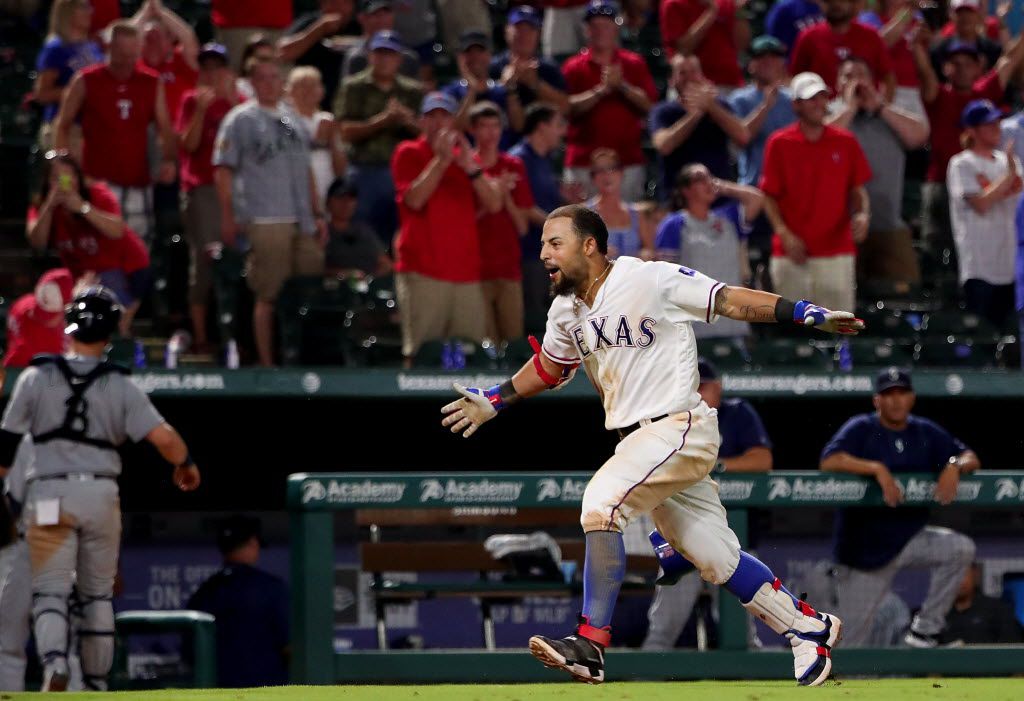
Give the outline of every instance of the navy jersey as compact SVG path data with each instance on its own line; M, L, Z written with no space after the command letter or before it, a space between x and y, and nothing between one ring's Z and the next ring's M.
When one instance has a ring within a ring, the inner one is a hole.
M754 447L763 447L771 449L771 443L760 416L749 402L739 398L723 399L718 409L718 420L721 444L718 457L727 459L737 457Z
M215 616L218 677L218 686L237 688L288 684L288 673L285 651L289 643L289 604L287 587L281 579L256 568L242 564L229 564L205 581L188 601L187 608L206 612Z
M836 452L845 452L857 458L882 462L893 472L920 472L938 475L951 458L968 450L967 446L931 420L911 415L905 429L898 431L885 428L875 413L855 416L843 425L822 452L822 460ZM896 508L884 507L857 507L840 509L835 520L834 543L836 561L860 569L877 569L891 562L902 549L927 523L929 512L927 507L901 507Z

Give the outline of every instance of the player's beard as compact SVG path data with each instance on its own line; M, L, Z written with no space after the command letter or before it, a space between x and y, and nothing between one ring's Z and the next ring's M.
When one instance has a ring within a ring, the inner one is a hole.
M560 268L559 271L558 279L551 282L550 289L552 297L563 296L572 296L581 281L569 274L565 270Z

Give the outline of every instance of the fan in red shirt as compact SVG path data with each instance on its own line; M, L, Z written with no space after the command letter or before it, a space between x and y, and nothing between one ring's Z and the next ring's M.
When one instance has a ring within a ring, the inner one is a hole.
M851 55L864 59L883 90L886 100L891 101L895 91L896 82L892 69L888 48L876 31L869 27L854 21L856 3L852 0L825 0L825 21L803 30L797 38L791 61L791 73L812 72L822 77L828 86L834 90L840 63Z
M237 93L226 49L220 44L206 44L199 53L200 70L197 88L185 94L176 122L176 129L181 141L180 182L183 193L183 222L190 255L189 284L188 296L196 348L207 347L206 322L207 302L212 285L212 253L221 242L221 213L214 182L213 151L218 129L226 114L243 99Z
M145 67L157 73L164 87L168 113L172 118L177 115L184 93L195 87L198 74L198 62L199 42L194 30L179 16L162 5L161 0L146 0L131 20L142 29L142 53L139 67Z
M120 0L90 0L93 11L90 26L90 35L95 37L111 23L121 18L121 13Z
M660 11L660 26L667 55L670 59L675 53L694 54L699 58L705 76L712 82L721 87L736 87L744 84L744 76L738 60L738 52L746 49L750 39L750 28L746 18L737 12L739 8L734 0L663 0Z
M825 125L828 103L828 89L821 77L812 73L802 73L792 79L791 89L798 122L774 133L766 143L760 188L766 195L765 210L774 229L773 247L770 267L776 293L787 297L811 295L829 305L844 304L850 309L855 301L855 244L866 239L870 216L870 207L865 185L871 177L871 171L861 147L851 132Z
M596 148L610 148L616 152L624 168L623 198L639 201L643 195L646 176L641 146L645 127L644 118L657 98L657 91L643 57L619 47L618 5L607 0L593 0L587 8L585 30L588 46L564 63L563 69L570 101L570 119L566 142L567 179L591 189L589 169L590 155Z
M977 0L952 0L949 4L949 11L952 18L941 28L941 37L950 39L960 33L958 25L967 23L972 25L973 35L982 34L989 39L998 43L1003 43L1003 22L998 16L983 16L981 10L981 3ZM965 33L959 38L964 39L973 38ZM964 16L964 10L970 10L969 16Z
M453 337L483 340L485 333L485 316L481 286L481 261L477 219L478 213L496 213L502 208L502 197L498 187L473 161L470 147L462 133L454 129L454 116L458 109L455 99L446 93L432 92L425 96L421 106L421 137L400 143L392 156L391 169L399 211L400 227L395 244L396 262L396 289L402 316L403 356L408 367L424 341Z
M911 0L880 0L876 11L862 12L858 18L859 22L876 30L888 49L896 84L894 104L922 116L924 112L918 88L919 82L916 67L910 45L923 23L919 13L915 11L916 4Z
M125 309L122 331L126 333L143 294L147 291L149 259L147 251L138 237L124 222L118 202L108 187L99 181L87 182L75 161L67 153L49 152L44 163L41 188L35 205L29 208L26 225L26 234L31 246L39 251L52 247L76 279L95 276L116 293Z
M520 238L526 234L529 226L528 213L534 203L524 164L519 158L499 151L499 144L502 132L503 116L499 107L495 103L481 102L472 107L469 114L470 130L476 145L474 160L500 186L502 197L502 209L495 213L482 214L477 221L480 242L482 287L486 309L487 337L497 342L523 337L524 315L521 266Z
M74 281L71 272L63 267L45 272L37 283L33 293L26 294L15 301L7 315L7 349L2 363L4 367L26 367L35 355L43 353L61 354L64 349L64 305L71 301Z
M76 120L80 120L82 129L82 165L84 173L90 177L105 180L120 201L126 223L146 240L151 234L152 193L148 149L148 131L150 124L156 124L161 138L162 158L158 179L162 183L174 182L176 168L177 144L159 77L150 70L138 67L140 41L138 29L126 19L113 23L108 61L85 68L74 76L68 88L57 121L55 144L59 152L68 148L70 130Z
M291 25L294 19L293 3L289 1L275 0L212 0L211 11L211 19L216 31L217 41L227 48L232 67L236 72L242 67L240 63L245 46L254 35L258 34L273 42L279 37L283 30Z

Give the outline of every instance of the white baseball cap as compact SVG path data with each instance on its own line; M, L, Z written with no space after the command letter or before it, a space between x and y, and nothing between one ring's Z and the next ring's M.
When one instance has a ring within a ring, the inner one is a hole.
M950 4L950 8L955 11L955 10L965 8L971 9L976 11L980 10L980 0L952 0Z
M797 75L792 79L790 87L794 99L799 100L804 100L812 98L823 92L828 93L828 88L824 81L818 74L811 72L804 72Z

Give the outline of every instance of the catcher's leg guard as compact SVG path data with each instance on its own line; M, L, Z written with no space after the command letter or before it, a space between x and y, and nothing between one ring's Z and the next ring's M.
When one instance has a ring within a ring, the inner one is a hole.
M765 582L743 606L777 633L789 639L794 655L794 675L800 685L818 686L827 679L832 669L831 650L840 639L842 623L840 619L830 614L817 612L805 602L795 598L781 586L780 580L776 579L772 583Z

